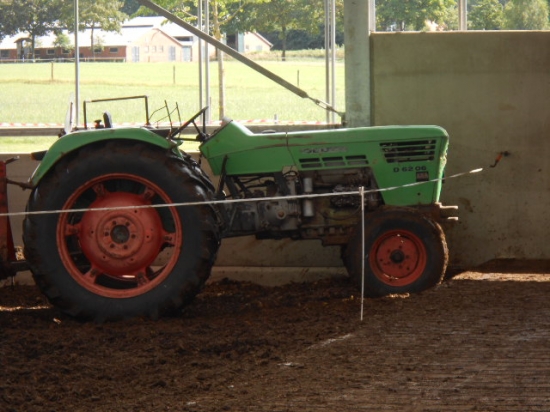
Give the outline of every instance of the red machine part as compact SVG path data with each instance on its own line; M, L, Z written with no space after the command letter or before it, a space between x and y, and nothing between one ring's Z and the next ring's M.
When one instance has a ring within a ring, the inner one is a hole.
M16 261L16 257L11 226L8 214L8 197L7 186L8 182L6 168L7 164L15 159L11 159L7 161L0 161L0 279L4 279L15 275L15 272L10 263Z
M386 233L376 240L369 253L369 263L375 275L383 282L391 286L404 286L412 283L418 280L426 268L428 258L425 246L420 238L414 233L404 230L394 230Z
M88 207L93 210L86 211L80 221L73 223L73 214L61 213L58 225L57 246L62 262L72 278L87 290L101 296L113 298L128 298L138 296L151 290L168 278L179 256L177 253L168 253L167 263L153 269L154 261L163 250L163 245L168 246L167 250L180 249L182 242L182 232L170 233L165 230L157 209L143 207L151 204L151 199L159 195L169 204L168 196L152 182L131 175L119 174L102 176L84 183L69 199L62 209L71 209L91 188L97 197ZM142 194L106 190L105 183L116 179L130 181L147 187ZM182 227L175 208L167 208L176 228ZM83 269L81 260L75 261L75 252L82 252L90 267ZM98 212L92 209L107 209Z

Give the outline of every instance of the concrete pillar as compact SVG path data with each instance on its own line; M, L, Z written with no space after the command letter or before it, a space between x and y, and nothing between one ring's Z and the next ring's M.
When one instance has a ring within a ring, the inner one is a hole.
M371 84L369 18L369 5L373 0L344 0L345 61L346 95L346 119L348 127L371 126Z
M459 25L459 30L462 31L466 31L467 29L467 0L459 0L458 3Z

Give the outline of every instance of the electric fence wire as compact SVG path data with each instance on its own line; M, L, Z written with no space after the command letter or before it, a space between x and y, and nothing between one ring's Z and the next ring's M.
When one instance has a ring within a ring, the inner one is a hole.
M0 217L7 217L34 215L56 214L69 213L81 213L93 211L108 211L128 209L158 208L171 207L180 207L197 206L207 204L226 204L244 202L256 202L259 200L269 200L308 199L324 197L341 196L361 196L361 202L362 248L362 256L365 256L365 215L364 210L365 194L389 191L447 180L481 172L484 168L479 168L468 171L441 178L431 180L384 188L365 190L363 186L359 187L357 191L352 191L333 193L280 196L256 198L236 199L209 201L149 205L96 208L71 209L47 211L31 211L7 213L0 213ZM361 297L360 320L363 321L364 315L365 265L365 259L362 259L361 272Z
M28 211L0 213L0 217L10 217L36 215L91 212L102 211L111 211L133 209L162 208L181 207L198 206L206 204L210 205L253 202L268 200L270 201L294 199L308 199L326 197L359 196L372 193L391 191L409 187L418 186L425 184L443 181L476 173L483 171L483 168L479 168L468 171L441 178L395 186L383 188L365 190L361 186L357 190L333 193L294 195L235 199L215 200L191 202L171 203L148 205L107 207L103 208L86 208L66 209L39 211Z

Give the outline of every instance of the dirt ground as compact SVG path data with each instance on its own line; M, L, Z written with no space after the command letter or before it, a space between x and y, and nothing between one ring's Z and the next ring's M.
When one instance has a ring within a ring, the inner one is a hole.
M550 263L506 261L458 274L432 290L414 296L395 296L361 302L356 290L343 278L271 288L225 280L208 286L180 317L153 321L141 319L107 324L79 323L56 312L32 285L0 288L0 411L448 411L549 411L550 403Z

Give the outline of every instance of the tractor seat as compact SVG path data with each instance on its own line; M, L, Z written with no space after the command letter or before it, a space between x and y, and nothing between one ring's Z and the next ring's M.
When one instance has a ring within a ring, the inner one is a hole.
M113 126L112 117L110 113L106 111L103 114L104 127L107 128L112 128Z

